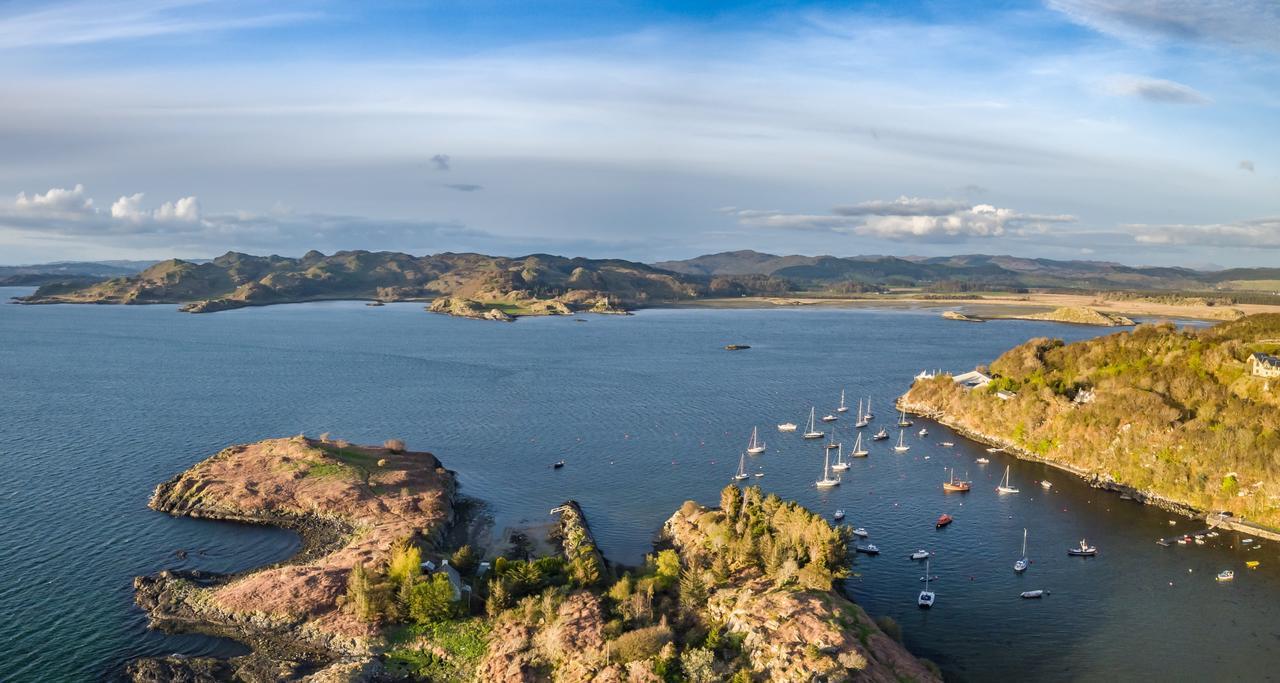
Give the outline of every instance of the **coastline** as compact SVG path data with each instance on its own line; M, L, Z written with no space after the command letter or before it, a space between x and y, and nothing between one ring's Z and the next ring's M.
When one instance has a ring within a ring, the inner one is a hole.
M1060 461L1043 458L1001 437L980 432L961 423L958 419L922 405L905 401L905 395L895 400L895 406L901 411L932 420L953 430L963 437L976 443L1001 448L1003 452L1018 459L1044 464L1079 478L1093 488L1131 496L1135 502L1156 507L1188 518L1208 521L1214 517L1218 526L1237 531L1245 532L1276 541L1280 541L1280 529L1265 526L1232 517L1218 518L1217 514L1150 492L1141 490L1123 483L1105 479L1096 474Z

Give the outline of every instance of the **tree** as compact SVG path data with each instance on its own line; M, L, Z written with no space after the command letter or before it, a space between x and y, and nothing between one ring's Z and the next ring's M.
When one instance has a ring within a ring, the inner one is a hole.
M456 570L462 574L469 574L473 573L478 563L478 561L470 545L463 545L456 550L451 556L450 563Z
M715 683L722 679L714 670L714 655L711 650L704 648L691 648L681 654L680 659L685 678L690 683Z
M445 573L439 572L413 586L412 595L409 607L409 615L412 620L420 624L435 622L450 618L455 613L453 587Z
M674 586L678 579L681 571L680 559L675 550L667 549L662 551L657 555L655 576L660 589L664 590Z
M742 491L737 485L731 484L722 489L721 493L720 506L727 520L736 520L742 508Z
M485 605L487 614L492 618L496 617L501 612L509 607L511 603L511 595L505 581L499 577L495 577L489 584L489 593Z
M366 622L373 622L378 620L380 616L377 606L371 594L368 576L362 561L357 563L350 573L347 584L346 603L350 608L357 619Z
M708 596L708 590L700 572L687 569L681 573L679 584L679 605L688 614L698 614L706 603Z

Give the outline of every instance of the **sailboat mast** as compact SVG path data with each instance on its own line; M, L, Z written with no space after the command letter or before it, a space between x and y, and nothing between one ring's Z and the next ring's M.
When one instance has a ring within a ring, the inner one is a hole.
M1022 555L1025 559L1026 553L1027 533L1027 529L1024 528L1024 537L1022 549Z

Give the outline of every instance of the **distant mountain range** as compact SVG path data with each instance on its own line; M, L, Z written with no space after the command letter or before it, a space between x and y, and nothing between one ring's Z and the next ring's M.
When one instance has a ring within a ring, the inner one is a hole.
M982 255L921 258L882 256L781 256L751 251L727 252L653 264L613 259L566 258L542 253L513 258L464 253L445 253L423 256L392 252L345 251L327 255L312 250L300 258L256 256L234 252L203 262L172 259L137 269L145 263L67 263L1 268L0 277L42 285L25 303L182 303L196 312L255 305L326 299L421 300L449 298L447 310L479 315L495 308L514 315L628 308L701 298L782 295L798 292L838 295L881 291L896 287L915 287L938 293L990 290L1049 289L1083 291L1206 291L1226 289L1247 282L1280 281L1280 267L1208 271L1171 267L1136 267L1101 261L1063 261Z

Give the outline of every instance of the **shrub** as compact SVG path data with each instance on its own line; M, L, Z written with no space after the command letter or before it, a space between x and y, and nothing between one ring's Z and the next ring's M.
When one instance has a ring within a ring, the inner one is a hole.
M886 615L876 619L877 626L887 635L897 642L902 642L902 630L900 625L891 617Z
M393 453L402 453L407 449L404 441L400 439L388 439L383 444L385 449Z
M673 640L673 634L670 628L664 625L657 625L624 633L612 642L611 648L620 663L624 663L652 658L660 653L662 648Z
M455 613L453 598L453 588L446 575L442 572L433 575L428 579L420 582L413 586L409 607L409 615L411 619L420 624L426 624L445 620L451 617Z
M721 679L714 670L714 655L711 650L703 648L692 648L684 652L679 659L686 679L690 683L715 683Z
M456 570L462 574L472 574L476 568L478 563L478 559L475 555L470 545L463 545L456 550L452 555L450 559L450 563Z

